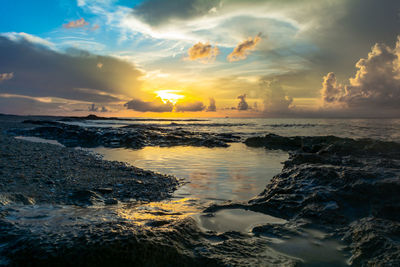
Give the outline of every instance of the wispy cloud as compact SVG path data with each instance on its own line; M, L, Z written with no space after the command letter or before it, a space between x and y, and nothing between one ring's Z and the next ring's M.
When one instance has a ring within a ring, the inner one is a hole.
M74 21L68 22L70 23L63 24L63 27L67 29L76 28L81 28L86 26L90 24L83 18L81 18L79 19Z
M1 33L0 36L4 36L11 40L16 42L19 41L28 41L28 42L44 46L54 49L56 45L48 40L47 40L34 35L23 32L9 32L5 33Z
M231 62L246 59L250 51L254 50L256 46L261 40L261 33L258 34L258 35L254 37L255 38L250 37L246 40L240 43L234 48L233 52L228 55L227 59Z
M10 73L0 73L0 82L12 79L14 77L14 73L12 72Z

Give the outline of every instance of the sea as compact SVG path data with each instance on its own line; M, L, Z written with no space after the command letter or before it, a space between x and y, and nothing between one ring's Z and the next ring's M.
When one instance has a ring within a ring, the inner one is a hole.
M229 148L214 148L185 146L159 147L148 146L141 149L112 148L100 147L89 149L93 152L100 154L107 160L114 160L126 162L137 167L165 174L169 174L185 180L185 184L174 193L174 198L179 199L186 197L196 199L202 203L233 201L246 201L258 195L273 177L281 171L284 161L288 159L288 153L283 151L248 147L242 142L230 144ZM89 127L121 127L129 125L144 125L198 132L231 133L239 136L244 140L249 137L260 136L271 133L283 136L322 136L331 135L341 137L358 138L370 138L379 140L394 141L400 142L400 119L303 119L297 118L291 119L261 118L185 118L181 119L173 118L129 118L129 120L122 119L114 120L90 120L65 123Z

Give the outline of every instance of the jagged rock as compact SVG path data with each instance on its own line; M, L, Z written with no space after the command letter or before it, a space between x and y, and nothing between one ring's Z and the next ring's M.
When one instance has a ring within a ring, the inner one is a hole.
M76 191L71 194L70 199L71 202L76 205L93 205L97 203L102 200L102 197L96 193L92 191L88 190L78 190L80 191Z

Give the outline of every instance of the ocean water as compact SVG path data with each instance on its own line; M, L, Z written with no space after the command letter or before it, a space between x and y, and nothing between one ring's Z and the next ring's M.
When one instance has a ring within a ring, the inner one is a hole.
M313 136L332 135L341 137L360 138L370 138L382 140L387 140L400 142L400 119L309 119L293 118L295 119L255 118L211 118L177 119L155 118L148 119L140 118L130 118L130 120L89 120L82 122L65 122L65 123L90 127L119 127L129 125L149 125L173 129L178 128L191 131L196 131L220 133L235 133L245 137L261 135L272 133L285 136Z
M259 194L273 177L282 170L282 162L286 160L288 156L287 152L268 150L261 148L250 148L242 143L233 143L227 148L214 148L181 146L169 147L146 147L142 149L118 149L99 147L91 150L102 155L108 160L115 160L127 162L137 167L147 169L161 173L174 175L184 179L187 183L175 192L175 198L194 198L201 202L246 201ZM270 133L286 136L312 136L333 135L341 137L360 138L371 138L375 139L400 142L400 119L283 119L217 118L175 119L155 118L149 119L133 118L129 120L90 120L82 122L67 122L70 124L74 124L86 127L119 127L129 125L146 125L199 132L232 133L241 136L243 141L247 137L264 135Z

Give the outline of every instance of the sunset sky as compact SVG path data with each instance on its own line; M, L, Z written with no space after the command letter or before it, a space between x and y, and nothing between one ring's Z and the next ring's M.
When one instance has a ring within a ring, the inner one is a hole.
M222 116L243 117L363 117L400 117L400 0L160 0L16 0L2 2L0 12L0 113L16 114L77 115L121 116L208 117Z

